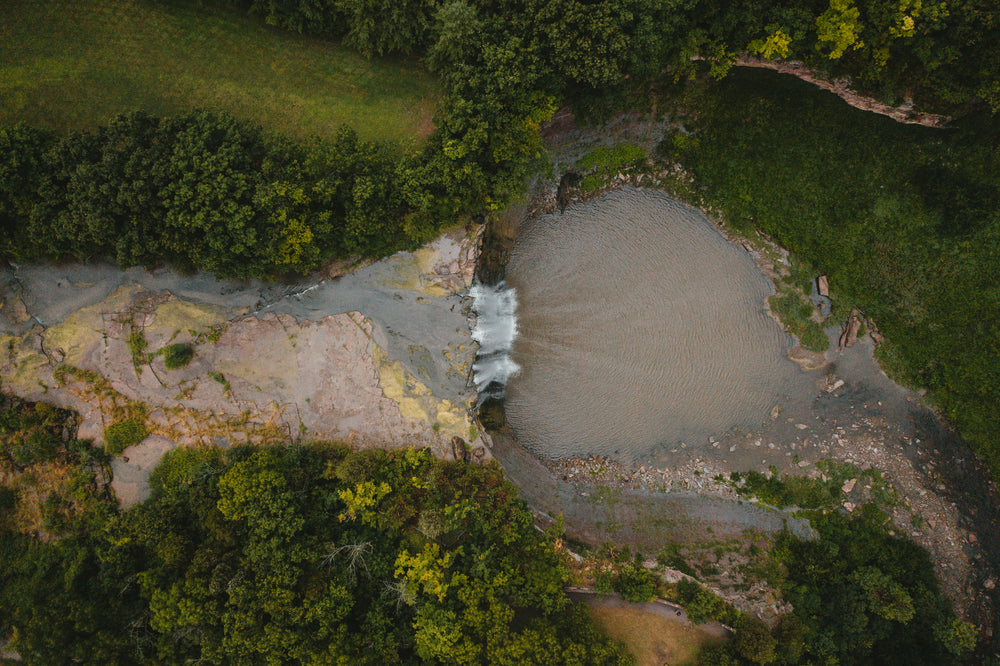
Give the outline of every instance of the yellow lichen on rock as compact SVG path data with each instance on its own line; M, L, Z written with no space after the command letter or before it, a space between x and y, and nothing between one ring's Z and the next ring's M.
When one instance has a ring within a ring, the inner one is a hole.
M107 328L107 318L115 314L127 311L135 295L141 288L138 284L122 285L105 300L72 313L61 323L47 329L44 334L45 347L49 350L63 355L62 361L70 365L80 365L86 349L93 346Z
M19 338L4 334L0 339L0 348L3 352L2 362L0 362L0 381L4 385L14 389L19 393L31 392L38 387L42 369L48 362L45 356L31 347L29 339L30 335Z
M228 320L225 308L209 304L200 304L174 298L172 298L156 308L152 322L145 327L145 333L152 345L164 344L178 332L193 336L210 331L212 327Z
M373 356L379 377L379 382L384 395L398 404L401 413L404 417L436 426L435 431L440 434L450 436L456 435L464 437L469 431L470 422L464 409L455 405L448 399L437 401L429 388L411 373L407 371L400 361L390 361L385 351L373 344Z

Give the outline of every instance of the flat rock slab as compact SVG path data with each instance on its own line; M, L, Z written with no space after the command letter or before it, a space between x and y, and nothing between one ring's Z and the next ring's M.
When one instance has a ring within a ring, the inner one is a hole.
M111 464L113 475L111 485L122 507L127 508L148 498L150 493L149 476L151 472L159 463L166 452L175 448L177 444L161 436L149 436L139 444L126 449L121 457L112 460Z

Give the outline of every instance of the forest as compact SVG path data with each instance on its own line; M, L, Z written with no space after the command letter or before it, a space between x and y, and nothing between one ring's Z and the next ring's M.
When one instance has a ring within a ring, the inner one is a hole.
M498 465L438 461L427 450L354 450L343 444L317 442L270 447L182 448L169 452L151 475L152 497L122 512L107 485L108 453L74 437L75 414L48 405L6 398L0 416L0 540L0 633L27 663L394 664L630 664L632 656L597 631L582 604L571 602L564 590L571 576L559 526L544 533ZM885 516L872 504L853 518L818 512L814 519L821 538L812 542L781 534L768 560L771 579L796 606L775 629L739 613L692 580L669 587L631 558L617 561L599 588L638 602L662 595L683 603L693 621L723 620L736 628L736 639L701 656L704 664L955 664L976 644L973 628L957 619L937 586L927 553L888 532Z

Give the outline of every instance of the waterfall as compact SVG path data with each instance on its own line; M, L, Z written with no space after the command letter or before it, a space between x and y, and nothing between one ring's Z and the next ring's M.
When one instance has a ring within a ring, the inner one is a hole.
M510 356L511 349L517 334L517 302L515 290L502 282L493 286L474 284L468 293L473 299L472 309L478 317L471 336L478 342L480 348L473 365L474 379L478 392L500 397L509 378L521 369Z

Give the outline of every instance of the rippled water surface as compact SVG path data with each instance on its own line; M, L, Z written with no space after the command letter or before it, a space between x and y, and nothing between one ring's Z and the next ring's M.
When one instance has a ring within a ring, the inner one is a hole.
M783 355L789 339L765 312L765 301L773 288L745 251L722 237L700 212L656 192L626 189L527 223L518 236L507 269L507 282L517 291L519 332L511 355L522 371L507 383L506 414L520 441L540 454L553 457L600 454L631 461L736 427L752 427L766 418L770 410L797 382L798 369Z

